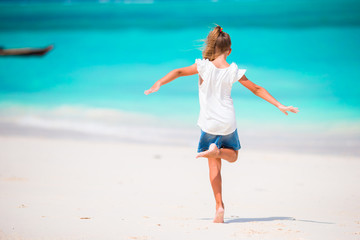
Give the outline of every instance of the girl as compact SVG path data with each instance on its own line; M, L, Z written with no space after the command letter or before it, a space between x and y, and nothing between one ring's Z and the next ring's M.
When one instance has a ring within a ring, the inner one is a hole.
M205 47L202 53L204 59L196 59L194 64L190 66L173 70L159 80L149 89L144 92L146 95L158 91L160 87L174 80L179 77L199 74L199 81L198 85L199 89L200 113L197 124L201 129L201 134L198 147L198 157L208 158L210 180L216 203L216 214L213 222L218 223L224 223L224 204L222 200L221 165L221 158L230 162L235 162L238 157L238 151L241 147L238 137L236 124L235 113L231 96L231 92L232 84L238 81L257 96L262 98L275 106L282 112L288 115L287 111L298 113L298 108L291 106L285 106L281 104L262 87L255 84L249 80L245 75L246 69L239 69L235 63L228 64L226 60L227 56L231 53L231 42L229 34L223 31L224 30L218 25L211 30L206 39L205 43Z

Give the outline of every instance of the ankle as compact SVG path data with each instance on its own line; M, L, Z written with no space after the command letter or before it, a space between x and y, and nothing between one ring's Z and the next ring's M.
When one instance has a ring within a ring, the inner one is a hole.
M216 152L216 154L219 158L221 155L221 150L218 148Z
M214 151L213 149L213 154L215 158L219 158L221 154L221 152L219 148L214 144L216 147Z
M216 209L217 211L220 207L224 209L224 203L222 202L216 202Z

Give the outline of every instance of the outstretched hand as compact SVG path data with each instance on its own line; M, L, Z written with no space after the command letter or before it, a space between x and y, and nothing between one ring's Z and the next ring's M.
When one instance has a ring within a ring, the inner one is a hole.
M294 112L292 113L297 113L299 111L297 107L289 106L280 105L279 107L278 105L279 110L286 114L287 115L288 115L287 111Z
M147 95L151 93L155 92L159 90L161 85L159 83L155 83L151 88L145 91L144 92L145 95Z

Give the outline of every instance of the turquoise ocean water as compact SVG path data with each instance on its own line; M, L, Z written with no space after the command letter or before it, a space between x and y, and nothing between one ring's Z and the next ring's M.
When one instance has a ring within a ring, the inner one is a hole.
M105 1L105 3L72 1L45 3L38 1L0 2L0 45L6 48L41 47L53 44L55 48L44 57L0 57L0 108L1 132L5 134L20 125L41 128L79 129L91 120L84 131L97 127L97 133L103 131L112 132L111 128L102 128L98 126L111 126L119 131L130 124L137 128L162 124L195 130L198 113L197 75L180 78L161 88L159 92L148 96L143 94L154 82L173 69L192 65L196 58L201 58L200 45L214 23L220 24L232 39L232 53L227 60L247 69L246 75L250 80L266 89L281 103L298 107L300 112L286 116L270 104L254 95L239 83L235 83L232 92L241 137L261 136L267 131L270 140L279 135L285 140L297 134L302 137L294 145L308 142L307 146L315 148L314 143L332 149L341 144L346 151L357 151L360 139L360 47L360 4L355 1L149 1ZM254 138L254 144L261 140Z

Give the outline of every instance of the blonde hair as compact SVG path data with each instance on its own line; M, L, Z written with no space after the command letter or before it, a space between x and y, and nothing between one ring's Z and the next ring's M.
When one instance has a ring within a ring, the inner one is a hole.
M212 61L218 57L220 55L229 50L231 46L231 42L230 35L222 30L222 29L219 25L215 24L216 26L209 33L206 39L201 41L204 41L205 43L202 51L202 55L204 59L208 59Z

